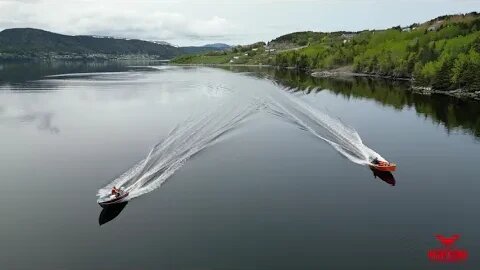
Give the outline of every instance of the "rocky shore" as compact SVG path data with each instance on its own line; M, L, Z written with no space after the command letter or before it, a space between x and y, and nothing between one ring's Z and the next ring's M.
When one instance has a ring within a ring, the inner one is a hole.
M446 91L437 90L430 88L432 87L413 86L413 84L410 88L412 92L419 94L426 95L439 94L446 95L462 99L472 99L480 101L480 91L473 92L469 92L465 90L461 89L452 90Z
M410 90L415 93L425 95L439 94L446 95L462 99L471 99L480 101L480 91L473 92L469 92L463 89L449 90L446 91L433 89L432 87L418 86L414 85L414 79L410 78L390 76L384 76L376 74L361 73L353 72L350 67L344 67L339 69L329 70L322 70L314 71L311 75L315 77L322 78L336 78L359 77L367 77L394 80L410 81L412 84Z

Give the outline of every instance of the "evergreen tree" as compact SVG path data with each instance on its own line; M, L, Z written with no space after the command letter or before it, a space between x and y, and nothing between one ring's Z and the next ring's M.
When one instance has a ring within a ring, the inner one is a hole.
M451 80L453 62L450 58L446 58L440 68L433 78L432 85L433 88L437 90L448 90L452 87Z
M478 37L477 37L473 43L472 48L478 53L480 53L480 36Z
M309 61L307 56L305 55L301 55L298 59L297 63L296 68L301 70L305 70L309 69Z

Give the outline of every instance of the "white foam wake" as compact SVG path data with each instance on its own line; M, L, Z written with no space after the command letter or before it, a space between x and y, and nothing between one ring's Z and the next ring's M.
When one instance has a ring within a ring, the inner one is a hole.
M120 187L129 192L128 200L134 198L158 188L189 159L207 147L219 141L227 134L236 128L250 115L263 109L281 119L289 122L323 140L330 144L341 154L353 162L362 165L369 164L371 159L375 157L384 160L379 154L363 144L362 140L356 130L343 123L340 119L335 118L311 106L300 98L285 91L279 91L278 88L255 91L253 96L251 92L242 91L230 92L230 102L224 102L215 109L198 117L190 119L174 128L165 139L152 148L146 158L142 160L126 172L98 191L98 196L102 197L110 193L113 186Z
M151 191L159 187L189 159L207 147L217 142L241 124L246 118L257 110L261 106L255 102L241 105L232 103L224 104L196 119L190 119L173 129L166 138L151 149L147 157L139 162L119 177L103 188L99 190L97 196L102 197L110 193L113 186L119 187L129 192L128 200L134 198Z
M347 125L337 118L335 118L311 106L301 99L285 91L272 91L270 94L269 111L273 114L294 124L300 128L309 132L315 136L327 142L331 145L340 153L353 162L358 164L365 165L369 164L371 160L376 157L381 160L386 160L373 150L364 145L361 138L355 129Z

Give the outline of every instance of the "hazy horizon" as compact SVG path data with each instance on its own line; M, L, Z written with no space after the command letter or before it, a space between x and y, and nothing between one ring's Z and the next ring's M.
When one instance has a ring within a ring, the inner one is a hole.
M478 11L480 0L422 0L416 1L394 0L316 0L248 0L240 2L231 0L222 1L216 0L207 0L190 3L184 0L138 1L121 1L107 0L99 3L89 0L81 0L65 2L57 0L0 0L0 31L9 28L36 28L67 35L92 35L168 42L173 45L184 46L216 43L239 44L248 44L258 41L269 41L284 34L300 31L320 31L324 32L343 31L357 31L369 29L383 29L399 25L404 26L419 22L420 23L444 15Z

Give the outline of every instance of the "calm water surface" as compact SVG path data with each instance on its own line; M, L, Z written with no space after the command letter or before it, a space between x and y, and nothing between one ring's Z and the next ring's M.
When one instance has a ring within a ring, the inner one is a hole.
M399 83L361 79L329 80L313 78L292 72L263 69L223 69L161 66L147 68L117 63L94 64L0 65L0 130L2 154L0 158L0 265L2 269L340 269L454 269L429 262L426 255L429 249L439 247L435 234L461 234L458 246L468 250L471 256L468 262L453 266L457 269L473 269L479 265L480 237L478 162L480 154L480 104L436 96L418 96L405 91L406 86ZM146 156L151 146L164 139L172 128L218 104L224 94L232 90L261 91L267 88L291 92L315 107L341 119L356 129L366 145L400 166L393 177L376 178L370 169L350 162L328 144L287 122L264 112L255 113L227 136L188 160L164 185L117 208L104 211L95 203L97 191ZM44 76L66 73L71 75L48 77Z

